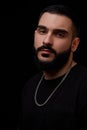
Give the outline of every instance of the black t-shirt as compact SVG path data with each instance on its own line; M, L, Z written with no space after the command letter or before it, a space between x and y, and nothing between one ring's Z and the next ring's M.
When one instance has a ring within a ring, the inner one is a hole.
M45 105L41 106L37 106L34 99L36 88L41 78L42 74L41 72L29 80L26 84L23 89L22 95L21 106L20 126L20 130L61 130L65 129L70 130L80 130L78 129L86 130L87 128L87 84L87 69L82 66L78 64L77 65L73 67L68 75L64 81L54 93L52 96ZM44 103L52 92L60 82L64 76L62 76L58 78L53 80L47 80L43 79L38 89L37 96L37 100L40 104Z

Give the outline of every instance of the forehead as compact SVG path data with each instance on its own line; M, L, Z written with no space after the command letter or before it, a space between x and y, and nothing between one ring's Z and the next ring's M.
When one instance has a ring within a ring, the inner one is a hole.
M48 27L46 28L54 29L59 28L57 29L62 28L67 30L71 30L72 23L71 19L66 16L58 14L52 14L47 12L43 14L40 19L38 24L41 25Z

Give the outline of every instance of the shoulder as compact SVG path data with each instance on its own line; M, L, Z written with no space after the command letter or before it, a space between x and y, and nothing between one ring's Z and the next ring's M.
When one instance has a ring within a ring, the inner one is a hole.
M40 79L43 73L41 72L39 72L33 76L25 83L24 87L30 86L35 84L38 83L38 82Z
M87 80L87 67L84 66L80 64L78 64L72 68L72 73L73 73L77 76L83 78L81 77L85 77Z
M78 68L79 68L83 71L87 73L87 67L80 64L78 64Z
M78 64L74 66L71 70L70 75L69 73L69 78L70 82L73 82L71 83L76 84L77 88L81 88L82 86L82 89L84 85L85 86L87 90L87 68L84 66L80 64Z

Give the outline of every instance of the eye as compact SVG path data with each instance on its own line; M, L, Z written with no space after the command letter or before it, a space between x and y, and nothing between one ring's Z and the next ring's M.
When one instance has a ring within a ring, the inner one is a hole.
M64 33L58 32L56 32L55 35L57 37L61 37L61 38L65 36Z
M42 35L47 33L47 30L44 28L37 28L37 32Z

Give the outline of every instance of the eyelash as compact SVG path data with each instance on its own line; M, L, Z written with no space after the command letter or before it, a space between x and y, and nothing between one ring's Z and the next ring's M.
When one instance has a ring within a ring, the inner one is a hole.
M37 29L37 31L38 33L43 35L47 33L47 30L41 29ZM59 32L54 32L54 35L57 37L64 37L64 34Z
M59 37L64 37L64 34L60 33L56 33L55 35Z
M37 32L41 34L42 32L43 34L47 32L46 30L42 29L37 29Z

